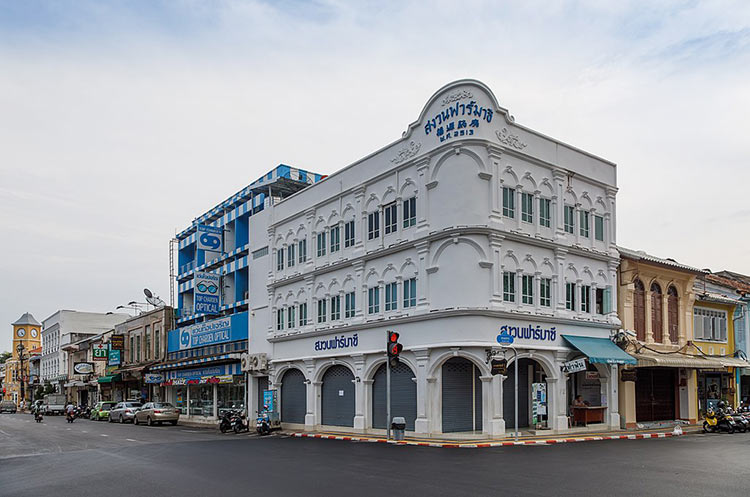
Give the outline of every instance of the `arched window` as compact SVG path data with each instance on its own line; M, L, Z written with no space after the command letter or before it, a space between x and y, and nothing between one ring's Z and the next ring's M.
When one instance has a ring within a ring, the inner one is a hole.
M678 343L678 330L679 320L678 305L679 303L677 290L672 284L668 289L667 296L668 294L668 329L670 341L675 344Z
M650 287L651 295L651 317L653 340L658 343L662 343L663 339L662 298L662 289L655 281Z
M634 287L635 287L633 299L634 311L634 325L636 336L639 341L645 341L645 289L643 283L637 278L634 282Z

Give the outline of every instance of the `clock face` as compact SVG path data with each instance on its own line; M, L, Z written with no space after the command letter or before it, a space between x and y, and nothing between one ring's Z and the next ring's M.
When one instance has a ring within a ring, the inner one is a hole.
M25 329L21 328L17 330L17 336L20 338L24 337L26 332L25 333Z
M38 335L38 331L35 329L31 329L30 333L32 338L36 338Z

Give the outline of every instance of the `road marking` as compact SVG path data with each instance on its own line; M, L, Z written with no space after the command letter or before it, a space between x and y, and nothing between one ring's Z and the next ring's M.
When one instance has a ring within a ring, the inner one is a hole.
M100 434L100 436L104 437L108 437L109 435L104 434Z
M82 429L81 433L89 433L87 431L83 430Z
M126 438L128 439L124 439L127 441L134 442L138 442L137 440Z

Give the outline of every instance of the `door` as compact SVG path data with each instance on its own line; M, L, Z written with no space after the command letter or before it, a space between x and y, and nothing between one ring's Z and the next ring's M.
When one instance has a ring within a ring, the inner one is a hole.
M325 373L323 377L322 394L322 425L353 427L353 420L355 413L355 394L354 377L351 371L347 367L340 365L333 365Z
M268 389L268 376L262 376L257 378L258 391L257 392L257 410L262 411L264 410L264 391Z
M676 403L675 399L676 391L676 377L674 368L638 368L636 386L636 422L644 422L670 420L676 419Z
M293 423L304 424L306 411L306 386L303 373L296 369L290 369L282 376L281 397L281 421L287 423Z
M481 382L479 378L480 374L475 365L467 359L457 357L448 360L442 367L442 430L445 434L449 432L482 431L482 397Z
M391 370L391 417L403 416L406 421L406 430L413 431L415 422L417 409L415 376L411 369L403 362ZM386 365L382 364L378 369L374 376L372 391L372 427L385 429L387 425L386 386Z
M519 377L518 386L519 390L518 397L519 428L529 427L529 408L530 398L529 383L530 383L528 374L529 366L533 362L528 359L520 359L518 363L518 369ZM515 414L514 410L515 402L515 366L512 362L508 368L508 375L503 383L503 417L505 421L507 431L513 431L515 428Z

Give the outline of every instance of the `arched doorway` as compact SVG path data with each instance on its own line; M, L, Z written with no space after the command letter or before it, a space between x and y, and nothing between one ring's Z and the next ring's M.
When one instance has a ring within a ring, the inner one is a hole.
M444 433L453 432L482 431L482 387L480 378L481 374L478 368L470 361L464 358L454 357L445 362L442 367L442 429Z
M518 360L518 424L519 428L531 426L534 420L534 403L532 397L533 383L540 383L546 385L546 375L541 365L532 359L523 358ZM516 365L511 362L508 366L508 375L503 383L503 416L506 426L506 430L511 431L515 429L515 375ZM541 410L537 404L536 422L545 424L548 420L549 398L547 393L546 403Z
M321 405L322 409L321 417L323 425L353 427L353 421L355 413L355 392L354 377L351 371L346 367L342 365L334 365L327 369L323 376L322 393Z
M296 369L290 369L282 376L281 391L281 422L290 423L304 424L307 407L306 402L306 388L305 379L303 373Z
M662 344L663 340L662 295L662 291L660 286L657 282L652 283L650 288L651 294L651 310L652 332L654 341Z
M413 431L417 413L416 384L413 380L415 376L411 369L402 362L391 370L391 417L402 416L406 421L406 430ZM373 377L372 398L372 427L385 429L387 425L386 386L386 364L382 364L378 369Z
M646 326L645 325L645 288L640 279L636 279L634 282L633 306L634 310L634 326L636 334L636 338L640 341L645 341Z
M674 285L670 285L667 292L668 296L668 332L671 343L677 344L679 339L678 335L679 317L678 304L679 302L677 290Z

